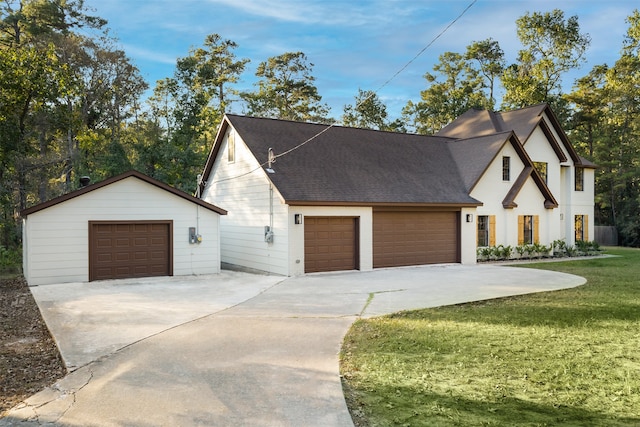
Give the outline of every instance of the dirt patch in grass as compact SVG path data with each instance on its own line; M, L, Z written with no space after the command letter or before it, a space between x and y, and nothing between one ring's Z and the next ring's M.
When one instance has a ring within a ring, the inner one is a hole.
M7 411L29 396L36 393L65 375L66 371L58 350L42 318L36 303L25 281L21 276L12 278L0 278L0 417L4 416Z

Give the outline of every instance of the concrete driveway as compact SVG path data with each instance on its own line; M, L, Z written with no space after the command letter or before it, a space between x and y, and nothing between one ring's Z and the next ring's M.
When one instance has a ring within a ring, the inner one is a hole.
M31 288L71 373L51 387L33 396L0 420L0 425L113 426L353 426L341 389L338 354L343 337L354 320L403 310L438 306L506 296L574 287L586 282L581 277L555 272L491 265L466 266L442 265L359 272L320 274L291 278L224 271L219 275L183 278L170 278L50 285Z

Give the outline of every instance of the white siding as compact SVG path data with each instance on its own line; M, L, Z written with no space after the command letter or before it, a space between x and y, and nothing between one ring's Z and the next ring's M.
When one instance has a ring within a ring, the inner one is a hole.
M575 240L574 219L575 215L586 215L588 219L588 240L594 240L595 235L594 200L594 177L595 173L594 169L584 169L584 191L575 191L574 178L575 168L571 168L572 172L570 183L571 193L571 199L567 210L569 214L564 218L567 223L567 243L572 245L575 244Z
M222 262L251 268L277 274L289 275L288 229L287 208L278 192L273 188L265 173L238 134L231 127L223 139L219 152L203 192L202 199L228 210L228 215L221 218L221 246ZM234 132L235 150L235 161L229 163L227 153L227 144L229 132ZM274 239L273 243L265 243L265 226L273 225Z
M460 217L461 225L460 231L461 235L461 264L475 264L477 260L476 251L477 220L477 208L462 208ZM467 223L467 215L472 215L472 220Z
M558 198L561 193L561 170L560 161L557 155L541 129L538 126L534 131L525 145L525 149L533 162L542 162L547 163L547 185L554 196Z
M517 246L518 232L518 215L539 215L540 243L547 244L554 239L549 240L556 227L554 223L554 212L544 207L544 198L539 189L531 177L528 178L515 199L518 208L504 209L502 202L525 166L511 144L506 144L487 169L482 178L471 192L471 196L483 202L483 206L477 207L475 215L496 215L495 228L496 245L505 245ZM511 178L509 182L502 181L502 156L508 156L511 160ZM476 245L475 233L473 239L463 237L463 241L475 249ZM477 229L477 220L473 219L474 234Z
M24 243L25 275L30 285L35 285L76 281L83 282L88 280L88 243L89 221L173 220L173 275L207 274L218 273L220 268L219 229L219 215L134 177L130 177L29 215L24 221ZM204 240L199 244L188 244L188 227L198 227L198 232Z
M496 215L496 244L517 246L518 226L517 221L518 215L539 215L539 233L540 243L548 245L555 240L563 239L570 245L574 245L574 215L587 215L589 239L593 239L594 227L593 209L594 197L594 173L592 169L584 169L584 191L575 191L574 184L575 168L572 160L556 131L549 125L551 131L568 161L561 162L541 128L537 127L528 138L524 147L532 161L547 163L547 186L558 203L558 208L550 209L544 208L544 198L532 178L529 178L515 199L518 207L513 209L503 209L502 201L524 166L511 145L507 144L487 169L480 181L472 191L471 196L483 202L483 206L477 208L476 215ZM502 181L502 156L509 156L511 160L511 182L506 183ZM550 123L545 115L544 120Z

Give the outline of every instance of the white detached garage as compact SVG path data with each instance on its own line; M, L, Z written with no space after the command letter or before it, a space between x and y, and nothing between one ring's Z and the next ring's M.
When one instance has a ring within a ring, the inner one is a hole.
M219 219L226 211L136 171L131 171L24 210L21 214L23 219L23 272L30 286L46 284L124 278L159 276L214 274L220 271Z

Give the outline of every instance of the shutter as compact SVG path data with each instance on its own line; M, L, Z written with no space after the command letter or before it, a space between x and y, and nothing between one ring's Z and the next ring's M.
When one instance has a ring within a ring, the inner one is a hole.
M496 216L494 215L490 215L489 218L489 246L495 246L496 244L496 232L495 228L496 220Z
M534 231L533 229L534 239L534 243L539 243L539 215L535 215L533 218L534 223L533 225Z
M588 217L587 215L583 215L583 240L588 241L589 241L588 226Z
M524 216L522 215L518 215L518 245L523 245L524 243Z

